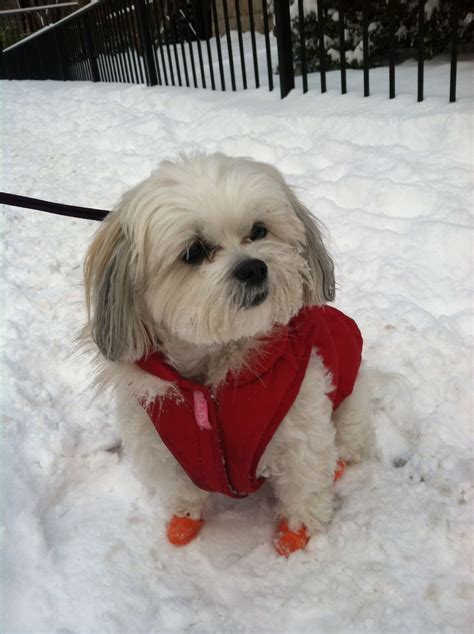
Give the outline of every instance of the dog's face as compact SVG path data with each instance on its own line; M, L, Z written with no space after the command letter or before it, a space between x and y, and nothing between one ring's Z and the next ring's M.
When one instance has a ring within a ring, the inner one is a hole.
M162 164L154 175L127 193L99 231L86 259L86 284L93 310L92 332L97 344L106 357L113 360L136 359L142 355L155 332L168 332L185 341L200 345L220 344L269 332L275 323L286 324L304 304L322 303L334 297L334 283L332 263L323 246L317 226L305 208L299 203L278 172L270 166L245 159L235 159L218 154L209 156L200 155Z

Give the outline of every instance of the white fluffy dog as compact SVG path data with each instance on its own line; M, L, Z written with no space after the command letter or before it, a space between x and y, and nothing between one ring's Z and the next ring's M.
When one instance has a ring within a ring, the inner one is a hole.
M269 165L242 158L199 154L163 163L152 176L126 193L99 229L86 257L85 268L86 293L89 310L89 333L106 362L101 373L102 382L115 387L123 442L146 485L161 490L172 517L167 534L173 545L185 545L199 532L211 490L238 497L257 489L265 479L273 489L281 522L274 541L278 553L285 555L304 546L311 535L327 526L333 512L333 481L338 461L358 462L373 449L373 432L369 421L367 381L357 362L355 377L336 409L334 399L337 381L325 347L331 343L332 326L322 328L319 320L340 312L322 305L334 298L333 264L324 246L315 220L286 184L281 174ZM344 371L346 345L343 340L340 372Z

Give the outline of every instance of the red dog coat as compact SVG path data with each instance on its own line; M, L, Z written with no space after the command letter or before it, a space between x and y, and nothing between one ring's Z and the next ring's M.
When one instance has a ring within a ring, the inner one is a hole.
M327 306L304 308L284 327L278 328L275 335L265 339L261 350L252 361L251 368L243 370L236 375L229 374L214 394L208 387L182 377L166 363L159 352L137 362L140 368L166 381L171 381L179 388L182 398L171 396L162 400L158 399L146 409L162 440L195 484L205 490L222 493L232 497L242 497L259 489L265 479L256 477L256 470L261 457L273 435L296 399L306 372L312 350L316 348L326 368L331 372L334 390L328 394L335 408L352 392L361 361L362 337L354 321L335 308Z

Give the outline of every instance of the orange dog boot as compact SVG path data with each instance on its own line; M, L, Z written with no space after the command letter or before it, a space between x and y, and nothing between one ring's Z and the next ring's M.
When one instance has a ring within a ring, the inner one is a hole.
M341 478L345 471L346 467L346 463L342 460L338 460L336 465L336 469L334 475L334 482L335 482Z
M199 533L204 523L202 519L195 519L185 516L178 516L174 515L171 519L167 527L167 536L170 543L176 546L184 546L191 542Z
M276 535L274 539L274 548L278 554L287 558L294 552L305 548L309 540L309 536L305 527L303 525L297 532L289 530L287 519L282 519L279 524Z

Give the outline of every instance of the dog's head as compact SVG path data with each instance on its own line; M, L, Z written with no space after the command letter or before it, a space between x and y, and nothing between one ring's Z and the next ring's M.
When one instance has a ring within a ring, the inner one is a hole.
M86 294L90 310L92 335L102 354L112 361L139 359L156 343L156 332L162 329L185 341L200 345L224 343L269 332L274 324L285 324L305 305L322 304L335 298L333 264L324 246L315 220L286 184L281 174L269 165L246 159L215 154L183 157L176 162L163 162L155 174L125 194L117 207L102 224L87 254L85 265Z

